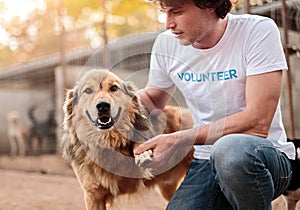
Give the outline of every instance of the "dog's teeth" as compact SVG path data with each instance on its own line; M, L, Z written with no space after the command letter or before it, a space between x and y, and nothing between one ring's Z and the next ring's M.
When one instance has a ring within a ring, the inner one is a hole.
M103 122L99 119L97 120L98 124L102 125L106 125L110 123L111 123L112 119L113 118L108 118L110 119L106 122Z

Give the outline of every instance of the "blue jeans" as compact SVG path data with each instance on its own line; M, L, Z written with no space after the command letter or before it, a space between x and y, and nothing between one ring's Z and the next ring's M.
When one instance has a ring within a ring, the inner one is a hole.
M168 210L229 210L233 209L240 210L272 210L271 202L286 190L291 178L292 170L289 160L285 154L277 150L270 141L259 137L241 134L233 134L222 137L215 143L213 147L210 161L206 160L193 160L184 180L179 188L170 201L167 207Z

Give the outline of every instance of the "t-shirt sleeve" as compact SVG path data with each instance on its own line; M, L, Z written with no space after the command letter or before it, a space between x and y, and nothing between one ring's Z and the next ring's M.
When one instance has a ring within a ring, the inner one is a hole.
M158 36L155 41L152 49L150 61L150 65L148 83L149 84L156 87L163 88L167 88L173 85L173 82L170 77L168 72L170 59L167 53L167 45L166 47L167 40L169 35L163 33L159 35Z
M249 27L248 30L251 30L249 34L248 40L246 43L246 60L248 64L247 67L247 76L252 75L275 71L278 70L287 70L287 66L286 61L281 42L280 35L278 28L273 20L266 18L252 24L252 27Z

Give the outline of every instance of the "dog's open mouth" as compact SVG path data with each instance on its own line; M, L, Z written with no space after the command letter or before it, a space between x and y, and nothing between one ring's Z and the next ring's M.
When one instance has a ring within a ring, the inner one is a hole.
M117 115L114 117L108 114L103 114L99 115L97 119L93 119L88 111L86 111L86 113L91 123L99 129L108 129L112 127L118 120L120 116L121 110L121 106L118 110Z

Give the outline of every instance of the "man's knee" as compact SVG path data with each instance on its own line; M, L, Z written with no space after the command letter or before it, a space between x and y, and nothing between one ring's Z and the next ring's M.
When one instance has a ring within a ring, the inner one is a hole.
M234 165L230 162L233 162L237 159L233 156L235 156L235 153L233 152L235 148L234 149L235 144L231 135L229 135L221 138L214 144L212 149L210 161L214 171L216 172L216 170L226 170L229 174L231 170L231 167Z
M213 146L211 154L211 158L214 160L221 160L225 161L229 160L233 160L237 159L235 158L234 157L239 154L239 148L242 147L243 143L242 138L240 135L233 134L231 135L227 135L218 139L218 140Z
M230 176L232 174L236 174L240 170L245 170L245 167L252 162L251 160L253 157L253 152L255 149L253 142L247 138L253 138L247 135L239 134L230 134L232 135L227 135L219 139L213 146L211 157L211 163L214 171L218 171L220 173L225 173Z

